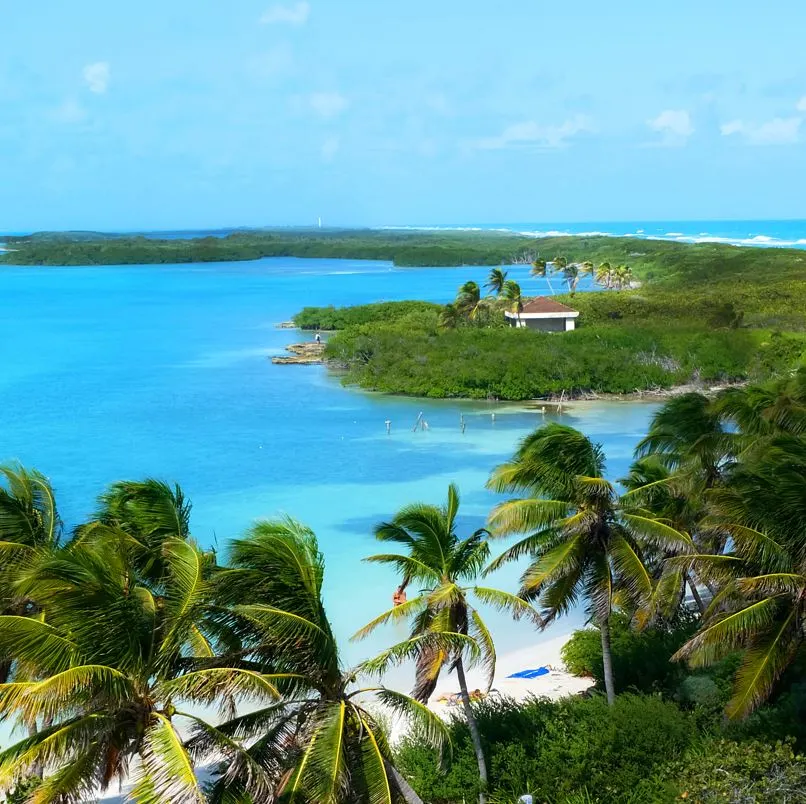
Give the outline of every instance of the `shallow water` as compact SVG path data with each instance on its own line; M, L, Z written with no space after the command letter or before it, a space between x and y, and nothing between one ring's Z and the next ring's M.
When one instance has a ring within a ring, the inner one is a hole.
M154 476L179 481L193 502L192 531L201 544L223 547L257 518L288 513L315 528L327 562L326 601L339 636L345 638L388 605L397 580L384 568L362 564L360 558L377 551L371 527L410 501L442 502L451 480L461 487L463 528L478 528L496 497L483 489L490 468L510 455L517 441L544 418L519 407L454 401L429 403L348 390L319 366L273 366L267 358L301 335L274 327L306 304L351 304L387 299L424 298L446 303L467 278L483 282L487 269L394 269L386 263L324 260L271 259L251 263L218 265L0 269L0 459L18 459L51 477L67 528L92 514L95 496L114 479ZM623 474L654 407L643 403L588 403L575 406L561 417L605 445L612 477ZM535 639L526 626L492 616L500 652ZM404 633L388 631L361 645L345 644L345 661L352 663ZM509 274L522 282L525 295L545 292L544 282L529 278L525 267L514 267ZM493 578L496 585L513 588L518 574L514 567ZM428 432L411 432L420 410L430 425ZM460 413L466 415L466 432L460 432Z

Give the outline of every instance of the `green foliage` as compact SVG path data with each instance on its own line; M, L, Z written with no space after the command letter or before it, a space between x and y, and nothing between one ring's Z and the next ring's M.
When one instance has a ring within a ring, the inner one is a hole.
M477 719L489 760L491 793L502 801L516 801L519 795L530 791L537 801L562 802L565 797L586 789L596 796L594 800L621 804L645 776L673 757L681 756L694 735L690 719L675 705L650 696L622 695L613 707L608 707L603 697L571 698L560 701L532 700L520 705L505 699L476 704ZM466 726L458 720L451 725L452 757L445 760L445 771L440 771L436 757L414 738L404 739L397 753L399 765L423 798L433 804L453 804L470 799L477 787L477 776L470 738Z
M713 804L724 802L731 804L803 804L806 800L806 758L795 753L789 744L780 742L768 743L755 741L739 743L721 739L706 741L693 747L684 757L668 764L652 781L642 784L639 789L645 801L670 802L684 800L698 804Z
M670 662L669 657L680 648L696 629L696 620L684 614L681 620L671 626L650 627L640 631L632 627L627 617L615 614L611 619L611 646L616 687L617 691L634 690L642 692L663 692L669 694L676 693L687 673L680 664ZM587 628L575 632L562 650L562 658L568 670L575 675L592 677L600 689L604 684L601 641L598 629ZM691 702L699 702L698 696L703 692L693 682L690 689ZM710 691L715 682L708 677L706 685Z
M348 369L346 381L372 390L434 398L466 397L523 400L556 394L607 393L631 393L642 389L667 388L695 377L712 381L738 379L756 373L768 334L747 330L706 332L694 327L677 328L648 325L637 328L612 326L588 327L564 335L511 328L484 329L469 327L445 330L415 328L403 320L390 324L369 324L346 329L329 340L326 355ZM789 361L775 353L768 358L764 370L787 368ZM805 345L798 340L798 351Z
M329 331L342 330L348 327L376 323L388 324L413 315L420 315L424 321L438 313L442 309L439 305L418 301L402 301L400 302L385 302L349 307L305 307L293 319L296 326L302 329L313 330L317 329Z

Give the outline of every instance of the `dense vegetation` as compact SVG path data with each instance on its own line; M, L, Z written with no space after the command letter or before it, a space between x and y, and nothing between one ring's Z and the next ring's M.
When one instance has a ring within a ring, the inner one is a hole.
M652 243L642 253L631 252L635 266L570 262L565 256L548 263L536 258L532 272L542 276L554 272L571 293L556 298L580 311L577 331L559 334L509 328L503 313L517 314L526 302L519 287L500 267L491 270L487 297L474 281L459 286L456 301L439 311L432 307L415 308L411 302L335 310L308 308L295 321L305 328L324 320L341 331L328 342L327 355L346 371L345 381L373 390L430 397L460 397L520 400L563 394L630 393L700 382L715 384L749 380L757 382L799 366L806 348L806 253ZM572 239L566 246L585 256L611 255L625 250L620 241L581 245ZM590 272L608 291L597 293L573 293L582 272ZM619 282L635 273L648 279L641 288L619 289Z
M534 239L497 233L419 233L369 230L286 230L254 230L237 232L227 236L186 239L158 239L141 236L118 236L87 233L42 234L6 238L7 247L16 250L0 256L0 262L27 265L100 265L243 261L269 257L341 258L391 261L400 266L496 265L519 257L528 249L534 248Z
M345 670L321 598L324 564L313 532L293 520L258 523L230 546L226 561L196 545L189 531L190 504L180 489L152 480L116 483L100 497L96 515L65 538L52 487L42 475L15 465L0 469L0 719L22 724L29 735L0 752L0 785L15 802L78 804L119 778L132 778L131 799L139 804L297 802L301 804L458 804L473 796L482 804L512 804L526 791L548 804L703 802L806 802L806 687L806 374L805 370L775 384L726 391L711 399L695 393L672 399L657 412L620 492L606 477L605 455L584 434L555 422L536 429L490 477L489 487L515 495L492 509L486 528L461 534L458 490L451 485L445 505L409 504L374 529L385 551L366 559L390 566L415 595L371 620L356 637L392 622L409 621L411 634L355 669ZM544 629L576 604L583 605L591 626L572 637L563 654L569 669L592 676L604 695L517 704L490 694L476 701L467 688L464 668L478 663L495 678L495 645L480 608L492 605ZM462 714L446 725L426 708L440 673L457 672ZM361 690L356 681L408 659L416 664L413 697L380 686ZM484 577L512 559L527 561L516 593L495 588ZM390 746L378 705L408 718L412 729L398 745ZM494 559L496 538L514 534L521 539ZM203 787L194 775L196 767L209 763L213 778Z
M306 307L294 317L294 322L297 327L310 330L340 330L359 325L382 322L394 322L414 315L434 313L438 314L441 309L440 305L424 302L385 302L341 308L329 307Z

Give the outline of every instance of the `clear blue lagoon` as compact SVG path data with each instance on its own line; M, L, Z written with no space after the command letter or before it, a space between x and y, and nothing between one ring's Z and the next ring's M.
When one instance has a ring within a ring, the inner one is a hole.
M371 527L413 500L443 501L449 481L460 484L465 528L479 528L496 497L483 489L490 468L510 455L517 441L544 419L539 412L519 406L453 401L428 402L369 394L345 388L321 366L273 366L268 358L306 335L275 327L305 305L357 303L414 298L448 302L465 279L483 282L487 268L397 269L386 263L326 260L271 259L250 263L74 268L0 268L0 412L0 460L18 459L50 476L67 529L91 515L96 495L112 480L153 476L180 483L193 501L192 529L198 542L223 548L258 518L289 514L315 528L327 562L326 601L340 637L347 637L390 604L396 580L388 570L361 563L362 557L377 551ZM596 403L579 404L561 418L604 444L613 478L621 476L654 408L646 403ZM500 653L538 640L526 625L494 617ZM381 632L370 644L348 646L346 660L354 662L391 640L394 634ZM509 269L528 295L547 292L544 281L530 278L526 267ZM513 589L518 573L514 567L495 578L495 583ZM428 432L411 432L420 410L430 425ZM468 423L464 434L459 430L461 413Z

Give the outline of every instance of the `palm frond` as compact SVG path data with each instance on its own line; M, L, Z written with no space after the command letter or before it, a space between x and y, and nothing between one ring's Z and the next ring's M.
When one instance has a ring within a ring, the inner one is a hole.
M746 606L738 611L716 616L713 623L703 628L674 654L673 660L684 658L694 667L707 666L735 650L760 633L769 628L779 611L780 603L776 597L769 597Z
M418 735L432 747L440 751L451 745L449 726L443 720L424 704L405 694L386 688L378 688L375 692L381 703L398 715L404 718L416 728Z
M791 662L801 642L797 634L797 624L796 611L794 607L781 620L766 638L755 640L750 649L744 654L741 665L737 673L733 695L726 709L727 715L732 718L744 717L766 700L769 696L776 682Z
M140 753L142 764L137 773L131 796L139 804L203 804L204 798L190 758L180 738L168 718L154 711L145 733Z
M570 508L569 503L556 500L532 499L527 498L506 501L496 506L489 515L488 523L491 533L495 536L504 536L536 530L552 525L568 515Z
M475 586L471 590L482 602L493 607L499 611L509 613L517 619L525 616L540 628L543 624L542 619L539 613L530 603L515 595L494 588Z
M55 627L36 619L11 615L0 616L0 658L17 659L45 674L59 673L69 668L78 658L78 647L75 642L61 634Z
M354 641L359 641L365 638L377 628L390 622L395 622L417 614L427 607L429 601L425 594L423 594L404 603L397 605L383 613L374 619L355 633L351 639Z
M447 653L452 654L466 651L472 662L477 660L479 653L479 648L474 639L461 633L440 631L420 634L403 641L383 651L375 657L362 663L358 669L372 675L382 676L391 667L408 660L415 659L422 653L437 650L443 650Z
M392 790L386 768L386 760L370 720L359 713L359 722L362 728L363 739L361 743L361 762L364 784L366 788L367 804L393 804Z

